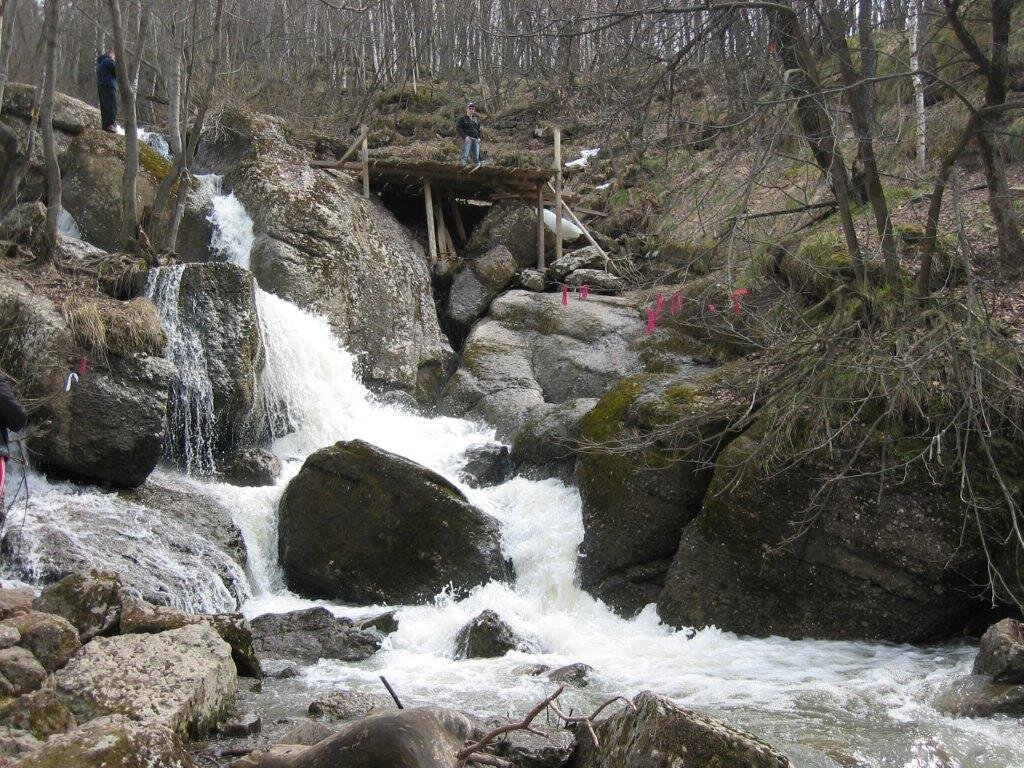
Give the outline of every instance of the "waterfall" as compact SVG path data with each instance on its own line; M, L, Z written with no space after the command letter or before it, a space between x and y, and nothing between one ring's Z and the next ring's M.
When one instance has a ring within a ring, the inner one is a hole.
M206 357L199 335L191 331L183 317L180 291L182 278L186 264L151 269L146 288L146 295L156 306L167 336L166 356L177 369L178 377L172 385L164 452L166 458L176 465L182 467L189 475L200 476L212 475L215 470L213 443L215 421L212 385L207 368Z
M208 215L208 221L214 226L210 246L212 252L220 259L231 262L244 269L250 269L250 254L254 239L252 219L234 193L224 194L222 188L223 176L215 174L196 175L201 193L211 198L211 211Z
M59 233L67 237L82 240L82 234L77 222L71 214L66 209L62 208L58 218L58 229Z

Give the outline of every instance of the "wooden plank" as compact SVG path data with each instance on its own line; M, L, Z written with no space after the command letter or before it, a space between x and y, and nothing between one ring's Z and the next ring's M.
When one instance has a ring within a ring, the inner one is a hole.
M438 258L436 242L436 236L434 223L432 193L431 186L429 179L423 179L423 185L428 237L429 261L431 265L437 263Z
M554 127L554 158L555 174L556 222L555 235L556 233L555 254L556 261L562 257L563 244L562 239L562 225L563 211L562 188L563 179L562 172L561 141L561 127Z
M446 229L444 221L442 207L439 200L434 203L435 228L437 239L437 251L439 258L446 257L449 253L446 237Z
M461 214L458 203L453 195L449 195L449 202L452 209L454 222L456 227L457 234L459 235L461 241L464 245L468 243L468 238L466 229Z
M362 155L363 193L365 198L369 198L370 194L369 160L368 147L368 130L365 124L361 128L361 132L363 136L362 145Z
M537 267L539 271L544 272L545 268L545 230L543 212L544 214L544 188L542 184L537 184L537 191Z

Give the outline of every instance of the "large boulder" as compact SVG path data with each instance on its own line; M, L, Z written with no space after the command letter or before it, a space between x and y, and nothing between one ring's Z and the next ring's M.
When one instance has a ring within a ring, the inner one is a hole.
M1011 618L1007 618L991 626L982 636L978 655L975 660L973 670L975 674L991 676L994 682L1005 684L1024 684L1024 623Z
M48 740L40 747L28 753L17 762L18 768L131 768L195 768L192 759L179 737L166 727L144 722L137 722L120 715L97 718L66 734L56 736Z
M486 312L491 302L513 282L517 268L516 261L506 246L498 245L466 263L455 275L448 298L446 318L451 334L461 340L475 321Z
M625 766L649 768L711 768L719 766L731 768L792 768L789 759L769 745L748 734L733 729L720 722L696 712L679 707L668 700L648 691L640 694L633 700L633 707L598 723L594 727L600 746L582 729L579 733L576 750L568 768L621 768Z
M279 458L265 449L251 448L234 452L224 459L222 470L224 480L234 485L245 487L257 487L274 485L282 472L282 464Z
M462 591L507 575L500 548L498 522L472 506L455 486L426 468L357 439L340 443L310 454L298 475L290 482L279 504L279 555L288 586L303 595L360 603L414 603L429 599L449 585ZM325 530L345 531L345 536L323 536Z
M164 336L149 302L123 302L86 292L65 303L62 310L32 286L13 277L0 284L0 366L18 379L22 398L38 401L42 406L32 414L29 427L29 447L38 466L66 475L131 487L141 484L158 463L162 453L169 385L175 372L167 361L157 355ZM67 392L64 381L83 355L90 358L88 371Z
M493 300L487 317L474 327L462 349L461 366L443 392L442 405L451 414L484 420L496 427L499 439L510 440L526 420L531 410L542 403L562 403L579 398L599 397L621 377L641 372L644 330L638 304L632 299L603 297L562 305L560 295L514 290Z
M0 697L18 696L38 689L47 677L47 671L29 650L16 646L0 650Z
M246 550L228 508L186 478L156 472L141 488L112 494L85 489L77 493L63 493L47 499L47 504L30 505L24 525L10 526L4 535L2 550L6 565L28 580L52 584L72 573L94 569L117 572L124 586L150 602L194 612L231 612L252 595L245 572Z
M659 613L667 623L689 626L711 625L744 634L838 639L864 638L906 642L925 642L962 634L963 628L982 608L975 585L984 580L986 556L966 522L958 481L944 479L943 468L912 465L898 473L879 474L889 437L865 434L852 468L846 468L842 450L813 452L776 472L760 472L746 460L756 455L761 440L757 424L723 449L699 514L683 531L679 547L658 602ZM842 473L846 477L830 486L826 503L816 505L826 480Z
M44 689L23 695L0 706L0 725L29 732L39 740L45 740L53 735L70 732L78 725L75 718L63 703L55 695L52 691Z
M501 657L514 650L525 650L529 644L517 632L494 611L486 609L459 630L455 637L454 648L456 659L488 658Z
M621 380L579 421L578 438L583 444L575 460L583 511L584 534L578 563L581 585L621 613L632 616L657 599L685 526L699 513L712 474L707 462L713 451L701 456L700 444L724 432L727 422L715 415L716 387L671 376L642 375ZM665 440L651 440L651 434L660 427L681 421L683 417L700 419L682 441L695 447L691 453L675 449Z
M117 631L120 622L122 581L116 572L93 570L71 573L56 583L44 588L33 606L37 611L58 615L66 619L78 630L81 641L86 642L98 635L110 634Z
M223 143L230 143L240 159L224 180L244 205L254 221L255 242L251 254L251 268L262 288L327 317L345 346L358 355L361 375L371 382L401 387L426 398L433 393L452 365L453 355L441 333L431 291L430 276L421 246L375 197L365 199L354 182L310 167L307 155L286 143L284 125L271 118L229 109L222 116Z
M253 619L252 624L255 646L260 655L273 658L285 658L313 664L322 659L336 659L348 662L362 661L374 655L381 648L381 639L376 633L356 627L351 619L335 617L327 608L315 607L283 614L266 614Z
M580 424L582 419L598 402L596 398L579 398L557 404L543 403L530 410L527 417L512 441L512 459L519 474L535 479L557 477L568 483L575 482L575 467L577 450L580 440Z
M179 377L172 387L169 422L174 457L193 472L213 471L213 460L255 442L264 435L259 380L265 358L256 306L256 283L248 272L231 263L207 263L163 267L151 272L146 293L157 306L168 334L167 355L179 368Z
M156 634L138 634L94 639L63 669L56 674L56 693L80 722L111 714L122 714L144 724L163 726L180 735L203 736L233 707L237 679L229 645L223 641L214 629L203 623Z
M505 200L494 204L479 225L473 230L466 248L466 255L471 259L485 253L498 246L506 247L520 267L534 267L537 263L537 208L519 201Z
M20 635L19 646L31 652L48 673L52 673L65 665L81 646L78 630L63 617L34 610L12 616L2 621L2 625L16 629Z

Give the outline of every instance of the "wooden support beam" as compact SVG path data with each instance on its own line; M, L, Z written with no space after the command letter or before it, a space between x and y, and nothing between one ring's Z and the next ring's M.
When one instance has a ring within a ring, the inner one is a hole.
M562 239L562 221L563 215L562 182L563 181L561 147L561 127L554 127L554 134L555 193L556 201L556 231L555 256L556 260L561 259L563 246Z
M368 137L369 128L364 125L361 129L359 136L353 142L339 159L332 161L326 161L314 160L310 161L310 166L314 168L331 169L339 169L344 167L351 156L361 147Z
M436 237L433 204L431 185L429 179L424 179L423 184L428 238L428 244L429 262L431 266L437 263L438 258Z
M544 210L544 188L543 184L537 184L537 231L536 235L537 243L537 269L543 273L545 269L545 239Z
M447 235L447 231L443 214L443 209L440 200L434 202L435 228L437 239L437 249L439 260L446 260L450 253Z
M457 233L463 245L468 244L468 238L467 231L464 224L459 207L459 204L453 195L450 195L448 199L450 204Z
M361 133L363 137L362 144L362 158L363 192L365 198L369 198L370 194L369 160L368 153L368 129L365 124L361 126Z

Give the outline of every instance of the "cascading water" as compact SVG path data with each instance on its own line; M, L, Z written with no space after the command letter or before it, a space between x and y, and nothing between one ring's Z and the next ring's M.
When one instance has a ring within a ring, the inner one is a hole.
M202 194L210 197L212 206L208 219L213 226L210 248L217 257L235 264L245 269L250 269L250 255L254 238L252 221L241 202L237 198L234 193L224 194L222 188L223 177L216 174L205 174L196 176Z

